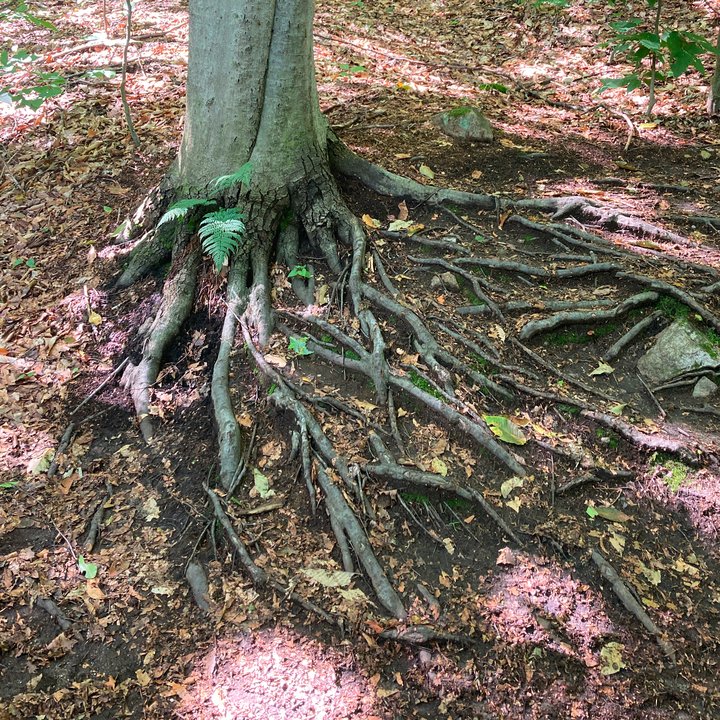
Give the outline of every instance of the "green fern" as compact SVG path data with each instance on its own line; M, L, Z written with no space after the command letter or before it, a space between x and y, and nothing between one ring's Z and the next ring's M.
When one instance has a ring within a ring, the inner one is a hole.
M243 184L248 186L250 182L252 171L252 163L248 162L241 166L239 170L232 174L216 178L214 181L215 191L222 191L227 190L238 184Z
M222 269L223 265L231 253L236 251L245 231L244 216L237 208L216 210L204 216L200 224L198 234L202 241L202 249L210 255L218 272Z
M191 209L198 207L212 205L216 205L215 201L197 198L191 199L182 199L172 204L160 219L157 226L170 222L176 222L186 217Z

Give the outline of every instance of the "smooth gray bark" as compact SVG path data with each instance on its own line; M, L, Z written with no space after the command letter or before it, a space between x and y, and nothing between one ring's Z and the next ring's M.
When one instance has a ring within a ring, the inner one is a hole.
M233 173L249 160L253 165L253 177L267 186L282 187L307 172L307 164L326 159L324 122L319 110L314 72L312 26L314 11L314 0L190 0L189 60L185 127L174 178L175 186L200 191L216 177Z
M716 43L716 48L717 54L716 56L713 75L710 81L710 86L707 104L707 110L710 115L720 115L720 28L718 28Z

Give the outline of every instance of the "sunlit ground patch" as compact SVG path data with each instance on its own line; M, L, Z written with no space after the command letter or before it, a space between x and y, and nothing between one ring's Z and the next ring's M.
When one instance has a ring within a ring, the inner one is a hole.
M190 678L189 689L177 713L181 718L237 720L271 720L282 718L297 720L331 720L343 718L371 719L383 717L375 707L375 692L369 681L356 666L349 652L328 647L315 640L280 627L241 635L220 641L199 659Z
M554 651L581 661L588 667L596 667L599 663L599 649L615 631L604 609L605 602L600 595L583 583L572 578L569 573L554 563L518 553L507 561L515 563L497 578L484 606L490 615L490 624L501 639L511 644L521 644Z
M687 518L700 537L712 544L720 538L720 475L708 469L696 470L684 465L679 461L667 458L661 458L656 463L652 473L646 480L640 490L641 495L647 495L671 507L682 508L687 514Z

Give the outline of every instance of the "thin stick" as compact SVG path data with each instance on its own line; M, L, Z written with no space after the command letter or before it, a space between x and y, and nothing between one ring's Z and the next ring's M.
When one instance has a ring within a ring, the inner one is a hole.
M120 94L126 120L131 137L133 142L136 147L140 147L141 143L139 138L135 130L127 98L126 89L126 85L128 58L128 52L131 39L132 0L126 0L126 14L127 12L125 35L125 42L123 50L122 71L120 89Z
M51 517L48 516L51 523L57 532L65 542L72 556L77 564L78 558L68 538L60 529Z
M129 361L129 357L126 357L108 376L103 382L99 385L83 400L74 408L70 414L70 417L74 415L86 404L97 395L109 384L112 379L120 373Z
M659 412L660 419L664 420L666 416L666 412L660 403L651 389L642 377L640 373L636 373L636 375L652 400Z
M50 466L47 472L47 477L51 478L56 474L58 463L58 459L65 451L69 445L76 427L75 423L71 422L66 428L62 436Z

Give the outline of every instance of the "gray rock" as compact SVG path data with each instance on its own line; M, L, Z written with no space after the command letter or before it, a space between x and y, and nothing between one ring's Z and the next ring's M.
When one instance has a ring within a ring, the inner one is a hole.
M432 275L430 282L430 287L435 290L442 288L448 291L454 291L456 292L460 290L460 286L454 273L448 271L439 275Z
M716 353L704 334L685 320L676 320L658 336L653 346L638 362L638 370L652 384L661 384L691 370L720 367L720 347Z
M491 124L480 111L470 106L462 106L440 113L433 118L433 123L444 133L456 139L483 142L492 142L494 136Z
M440 277L444 285L448 290L458 292L460 288L458 281L454 273L448 271L440 275Z
M703 401L707 400L717 393L718 389L718 385L707 377L701 377L694 386L692 397Z

